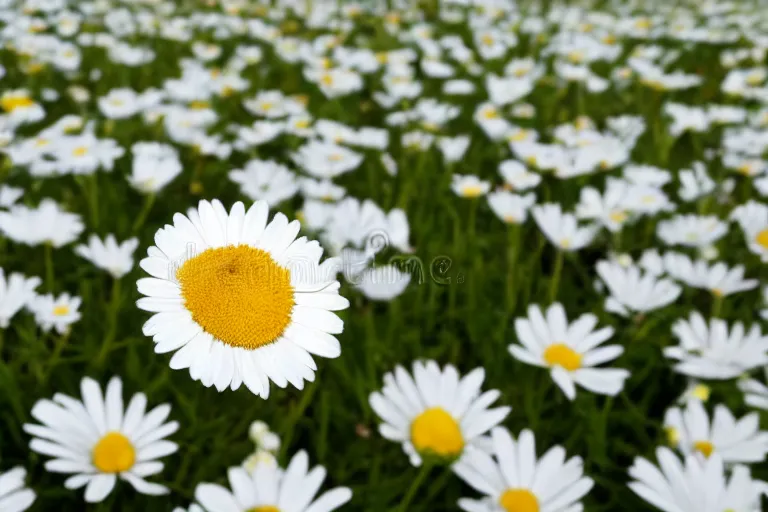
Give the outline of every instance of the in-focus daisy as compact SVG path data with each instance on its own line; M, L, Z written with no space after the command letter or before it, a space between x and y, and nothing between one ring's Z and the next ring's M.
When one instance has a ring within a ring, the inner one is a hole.
M755 324L747 331L743 323L737 322L729 329L726 321L718 318L711 318L708 325L703 316L695 310L688 319L680 319L673 325L672 331L679 341L679 345L665 348L664 355L669 358L678 361L674 368L677 372L696 378L725 380L735 378L752 369L768 364L768 337L762 333L759 325Z
M711 423L702 401L690 400L684 409L673 407L667 410L664 419L664 427L675 447L685 455L694 453L704 458L708 458L714 453L718 453L725 463L758 463L764 460L768 451L768 432L759 430L759 417L757 413L751 413L736 421L730 410L722 404L716 405Z
M545 316L538 305L529 305L527 318L519 318L515 320L515 329L520 345L511 344L508 348L513 357L528 364L550 369L552 379L570 400L574 400L576 393L576 384L595 393L614 396L623 389L624 381L631 375L625 369L598 368L594 366L617 359L623 352L623 346L611 345L596 348L611 337L614 331L610 326L594 331L597 324L597 317L592 314L584 314L570 325L564 309L560 303L555 303L548 308Z
M46 471L73 474L63 484L69 489L77 489L85 486L85 502L100 502L111 492L119 478L126 481L142 494L157 495L168 493L167 487L148 482L144 479L162 471L164 465L157 459L176 452L178 445L164 439L176 431L179 425L174 421L164 423L171 409L166 403L146 412L147 399L143 393L134 394L126 409L123 404L122 382L117 376L111 379L104 394L96 381L87 377L80 382L82 401L60 393L54 395L53 400L43 399L34 404L31 415L42 424L24 424L24 430L33 437L29 447L32 451L54 458L45 464Z
M560 204L548 203L532 207L533 217L540 229L551 243L563 251L577 251L591 243L600 228L592 224L579 227L576 217L572 214L562 212Z
M89 237L87 245L83 244L76 246L74 250L76 254L88 260L97 267L110 273L114 278L118 279L131 271L134 263L133 254L138 245L138 239L134 237L118 244L114 235L108 234L103 243L95 234Z
M583 476L583 462L579 456L566 460L566 451L560 446L553 446L539 458L536 453L534 433L529 430L523 430L516 441L504 427L496 427L491 431L492 447L491 455L475 447L468 447L467 452L454 467L455 472L468 484L484 495L484 499L479 500L463 498L458 501L459 507L468 512L562 512L582 510L581 499L590 491L594 484L593 479Z
M25 278L21 273L11 273L6 280L4 269L0 268L0 328L4 328L8 327L11 318L20 310L31 302L36 297L35 290L40 284L42 280L38 277Z
M462 378L454 366L448 364L442 370L435 361L413 363L413 376L401 366L397 366L394 372L384 374L384 388L370 395L369 400L372 408L383 421L379 428L381 435L387 439L401 443L412 464L419 467L425 457L444 463L455 462L464 452L465 448L481 441L481 436L500 423L511 412L509 407L488 408L499 398L500 392L496 390L480 392L486 371L479 367Z
M315 499L316 494L323 482L326 472L322 465L309 469L309 459L305 451L299 451L291 460L285 470L265 464L257 464L252 474L242 467L233 467L228 470L228 478L232 491L218 484L200 483L195 490L195 497L206 512L332 512L351 500L352 494L350 488L340 487L327 491Z
M28 509L34 503L36 496L35 492L25 487L26 470L21 467L16 467L0 474L0 509L4 512L22 512Z
M745 466L737 466L733 468L730 479L727 478L722 458L716 454L702 462L699 458L691 454L682 462L669 448L661 447L656 450L658 467L642 457L636 458L628 473L634 480L627 485L639 496L654 507L664 512L723 512L734 511L759 512L761 496L768 491L768 484L751 478L749 471Z
M625 316L631 313L643 313L664 307L677 300L682 291L681 287L669 279L656 277L653 272L643 271L635 265L625 267L616 262L602 261L597 263L597 272L611 294L606 300L605 306L606 310Z
M302 390L305 381L313 381L316 367L311 354L334 358L340 354L340 342L332 335L342 333L343 321L331 311L346 309L350 303L338 293L340 285L329 268L338 262L331 259L319 265L322 249L318 242L296 237L300 228L299 221L290 222L280 212L268 223L268 205L262 201L256 202L246 211L242 202L235 203L229 214L218 200L200 202L199 207L174 216L172 224L160 229L140 266L153 277L138 280L138 291L146 296L137 302L139 308L155 313L144 325L144 334L153 337L157 354L176 351L169 364L174 369L188 368L192 378L222 391L228 387L236 389L243 383L255 394L268 398L270 380L282 388L289 383Z
M44 332L48 332L53 328L60 334L64 334L69 328L73 324L81 318L81 314L78 310L82 301L80 297L74 296L74 297L67 293L63 293L57 297L51 294L37 296L30 300L28 307L34 314L36 323Z

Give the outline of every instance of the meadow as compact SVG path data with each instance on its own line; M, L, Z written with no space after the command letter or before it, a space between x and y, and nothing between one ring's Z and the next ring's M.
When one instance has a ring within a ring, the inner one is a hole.
M577 512L581 511L758 512L768 504L768 422L768 207L768 11L749 1L524 2L484 0L353 2L330 0L0 0L0 512L48 510L129 510L189 512L438 512Z

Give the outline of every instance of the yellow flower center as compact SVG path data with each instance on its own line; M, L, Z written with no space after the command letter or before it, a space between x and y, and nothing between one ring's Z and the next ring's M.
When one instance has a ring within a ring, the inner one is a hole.
M86 155L88 151L88 148L84 146L78 146L72 150L72 155L76 157L81 157Z
M572 51L567 54L568 60L570 60L572 63L577 64L581 63L584 59L584 53L580 51Z
M742 164L737 168L737 172L745 176L750 176L754 174L753 166L752 163L747 162Z
M537 160L536 156L532 155L530 156L528 156L525 160L528 165L532 167L536 167L537 165Z
M620 211L614 211L609 214L609 218L614 222L619 224L624 223L627 219L627 213L619 210Z
M582 356L566 345L562 343L558 343L551 345L545 350L543 355L544 359L549 366L559 366L568 371L574 371L581 368L581 364Z
M53 315L56 316L64 316L69 314L70 313L70 309L69 307L65 305L60 305L62 306L58 306L54 307L53 311Z
M690 394L697 398L703 402L706 402L709 398L711 393L711 389L707 385L703 384L697 384L692 390Z
M523 68L519 68L515 69L513 73L514 75L515 76L519 78L525 76L529 71L530 70L527 67Z
M104 473L118 473L126 471L133 467L135 460L135 450L129 439L119 432L109 432L100 439L94 448L92 454L92 461L98 470Z
M275 506L267 505L261 505L263 506L259 506L248 509L246 512L281 512L279 508Z
M329 73L325 73L320 77L320 82L324 85L328 86L332 86L334 82L333 76Z
M298 129L305 129L309 127L310 125L310 121L308 120L299 120L293 125Z
M649 29L651 26L651 20L647 19L648 18L644 18L637 21L636 20L635 27L638 29Z
M464 186L461 191L463 197L472 198L477 198L483 194L483 188L478 185L473 185L469 186Z
M503 217L503 221L506 223L517 223L519 222L517 218L515 216L511 215L506 215Z
M481 41L484 45L488 46L492 46L494 44L494 40L492 36L488 35L485 35L481 37Z
M698 441L694 442L693 446L695 450L700 452L702 454L707 458L711 455L714 450L714 445L710 442L705 440L703 441Z
M749 74L746 78L746 81L747 85L752 86L756 86L760 85L763 81L764 80L764 76L760 73L751 73L753 74Z
M540 509L538 499L533 493L526 489L507 489L498 500L502 508L507 512L539 512Z
M290 271L278 265L268 252L245 245L209 249L186 261L176 272L185 306L190 312L194 320L207 332L228 345L252 350L273 342L281 336L290 322L294 302Z
M49 140L44 138L37 138L35 142L35 147L43 147L48 145L49 144Z
M715 288L711 290L711 292L715 297L719 298L724 296L724 292L722 289L718 288Z
M415 418L411 426L411 440L417 451L421 453L429 453L444 457L456 457L463 451L464 442L460 428L457 422L450 414L440 407L433 407L425 411Z
M3 110L10 113L19 108L28 108L34 105L34 103L29 97L25 96L8 96L0 99L0 104Z
M197 110L203 110L208 109L210 108L210 104L208 102L202 101L197 100L190 103L189 107L192 109Z
M517 131L507 139L511 142L518 142L526 140L528 137L528 131L524 129L522 129Z
M263 102L261 105L261 109L264 111L268 111L272 109L274 106L274 104L270 102Z
M497 110L493 108L488 108L482 113L482 117L486 119L496 119L500 116L499 115Z
M664 428L667 437L667 441L670 446L676 446L680 441L680 432L674 427L668 426Z
M768 250L768 228L764 229L757 234L755 238L755 242L762 247L767 250Z
M343 156L341 154L337 153L334 153L327 156L329 161L337 162L343 160Z

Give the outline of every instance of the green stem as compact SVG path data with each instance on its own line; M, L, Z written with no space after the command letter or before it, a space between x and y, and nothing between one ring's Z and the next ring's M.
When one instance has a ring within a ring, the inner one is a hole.
M97 228L99 224L99 208L98 197L99 193L98 188L98 173L94 172L88 180L88 194L91 217L91 222L94 228Z
M155 200L155 193L151 193L146 196L142 209L136 219L132 227L132 233L137 233L144 224L148 215L151 210Z
M550 285L549 296L550 303L555 302L559 286L560 278L561 277L564 259L564 253L562 250L558 250L555 262L555 265Z
M117 329L117 314L119 310L120 302L120 279L114 279L112 289L110 300L108 307L108 329L101 348L98 358L98 365L102 366L111 350L115 337Z
M714 300L712 306L711 317L718 317L721 311L723 303L723 295L714 295Z
M410 487L400 504L397 510L399 512L406 512L411 502L415 496L419 488L429 473L431 468L429 464L423 462L419 472L416 477L412 482Z
M53 247L49 241L44 244L45 271L46 281L46 285L49 291L53 292L54 278L54 272L52 252Z

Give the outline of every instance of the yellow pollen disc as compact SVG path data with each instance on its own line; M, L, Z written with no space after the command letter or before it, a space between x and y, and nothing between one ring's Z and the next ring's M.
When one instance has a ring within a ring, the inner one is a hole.
M714 289L712 289L711 292L714 296L719 298L724 296L724 293L722 289L716 288Z
M509 141L514 142L518 142L526 140L528 137L528 131L523 129L518 131L509 137Z
M415 418L411 426L411 439L414 446L419 453L428 453L444 457L456 457L463 451L464 445L463 437L458 423L450 414L440 407L434 407L426 410Z
M53 312L54 316L64 316L69 314L70 312L70 308L65 305L61 305L63 306L58 306L54 307Z
M176 272L185 306L190 312L194 320L207 332L228 345L252 350L273 342L281 336L290 322L294 302L290 271L278 265L268 252L245 245L209 249L186 261Z
M311 123L307 120L300 120L296 122L294 126L298 129L305 129L309 127Z
M537 165L537 160L536 156L532 156L534 155L527 157L525 160L528 165L532 167L536 167Z
M664 429L667 437L667 441L670 446L676 446L680 441L680 435L679 431L675 427L668 426Z
M325 73L320 77L320 82L324 85L328 86L332 86L334 82L333 76L329 73Z
M509 215L505 215L503 218L504 222L507 223L517 223L519 222L517 218L515 216Z
M494 38L489 35L485 35L481 37L481 41L484 45L489 46L493 45L494 43Z
M499 116L498 112L494 109L491 108L484 111L482 115L485 119L495 119L499 117Z
M626 212L622 211L614 211L610 213L609 217L613 222L620 223L618 224L623 223L627 220L627 216Z
M599 166L601 170L607 170L609 169L611 165L608 161L604 160L601 160Z
M655 196L646 195L641 198L641 202L645 204L652 204L656 202L656 200Z
M104 473L118 473L126 471L133 467L135 460L135 450L129 439L119 432L109 432L100 439L94 448L92 454L92 461L98 470Z
M744 163L737 168L737 172L745 176L750 176L754 173L753 168L753 166L749 163Z
M707 458L711 455L714 450L714 446L711 442L707 441L696 441L693 445L694 449L704 455L705 458Z
M23 96L8 96L0 100L0 105L4 111L8 112L12 112L18 108L28 108L34 105L34 103L29 97Z
M703 384L697 384L690 393L697 398L703 402L706 402L709 398L711 393L711 389L707 385Z
M582 355L576 352L565 344L559 343L551 345L545 350L543 355L544 359L549 366L559 366L568 371L574 371L581 368Z
M765 249L768 250L768 228L764 229L757 234L755 238L755 242Z
M268 111L272 109L274 105L270 102L265 102L261 104L261 109L264 111Z
M267 505L261 505L263 506L259 506L248 509L246 512L281 512L279 508L275 506Z
M375 54L375 56L378 63L383 64L387 63L388 59L388 54L385 52L380 52Z
M763 81L764 78L762 74L758 73L753 73L755 74L751 74L746 77L746 81L747 85L752 86L756 86L760 85Z
M517 77L521 77L525 76L528 72L529 70L526 68L518 68L512 73Z
M232 96L235 92L234 88L230 86L224 86L221 91L221 96L224 97L228 97Z
M561 248L565 249L569 249L570 248L572 244L570 239L566 238L564 238L560 240L560 244Z
M480 196L484 193L481 187L477 185L467 186L462 188L461 192L463 197L471 198L475 198Z
M35 141L35 147L43 147L48 145L49 144L49 140L48 139L40 138Z
M221 74L221 70L217 68L213 68L210 72L211 79L212 78L218 78Z
M207 102L197 100L199 101L194 101L190 103L189 107L192 109L197 110L202 110L210 108L210 104Z
M651 26L651 22L648 18L644 18L639 20L635 23L635 27L639 29L649 29Z
M537 498L533 493L526 489L507 489L498 500L502 508L507 512L540 512L539 503Z
M88 148L84 146L79 146L75 148L74 148L72 152L72 155L77 157L81 157L87 154L88 150Z
M577 64L582 62L584 58L584 54L581 52L577 51L573 51L568 53L567 57L572 63Z
M327 157L329 161L337 162L343 160L343 156L342 155L337 153L335 153L328 155L328 157Z

